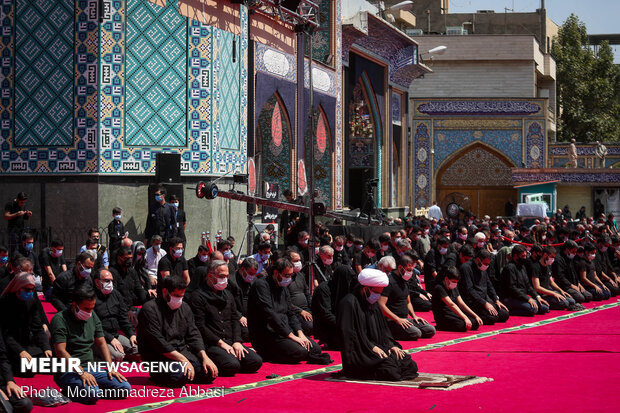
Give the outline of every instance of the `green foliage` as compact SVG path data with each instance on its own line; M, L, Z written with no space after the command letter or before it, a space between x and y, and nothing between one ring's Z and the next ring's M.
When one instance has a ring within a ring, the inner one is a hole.
M598 46L596 54L588 45L586 25L572 14L559 29L559 33L553 44L551 53L556 62L558 108L561 108L561 114L558 118L558 141L568 141L573 138L582 142L587 141L587 132L591 132L591 139L609 142L620 142L620 67L614 64L613 52L607 41Z

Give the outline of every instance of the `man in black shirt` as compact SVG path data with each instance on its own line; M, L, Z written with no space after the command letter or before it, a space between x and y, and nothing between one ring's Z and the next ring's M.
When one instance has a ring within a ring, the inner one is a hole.
M21 243L17 251L20 254L30 260L33 264L33 268L35 280L37 291L43 291L42 287L41 272L41 268L39 260L37 256L34 251L34 236L30 233L26 232L22 234Z
M229 284L228 287L231 291L233 293L241 327L241 335L243 342L249 342L250 340L247 322L248 299L251 286L256 277L259 265L253 257L247 257L242 262L239 269L235 275L233 280L229 280Z
M24 209L26 203L28 198L25 192L20 192L13 201L6 204L4 210L4 218L7 222L7 228L9 235L9 251L12 255L14 251L18 248L20 239L25 227L25 221L31 217L32 211Z
M122 209L119 207L115 207L112 212L113 216L113 220L109 223L108 228L108 233L109 239L108 248L111 260L113 260L116 253L121 246L122 239L125 238L125 229L123 224L121 220L122 218Z
M316 258L317 265L321 272L315 271L314 274L314 288L318 287L319 284L326 281L330 280L333 274L334 262L334 249L328 245L324 245L319 248L319 253Z
M357 275L365 268L371 266L377 262L376 254L380 249L380 242L376 239L371 239L366 243L361 251L357 251L354 255L353 260L353 267Z
M432 299L433 313L438 330L448 331L465 332L471 330L477 330L483 322L481 318L470 308L466 304L461 297L457 286L461 276L456 267L451 266L443 270L433 289Z
M128 315L131 321L135 323L137 319L134 311L132 311L132 306L139 306L144 304L150 298L147 290L143 287L138 275L132 265L133 254L129 248L125 247L121 247L116 254L116 262L110 266L110 272L112 273L114 281L114 286L122 295L125 301L125 305L129 311Z
M511 315L520 316L533 316L536 314L545 314L549 312L549 305L533 288L526 271L525 267L525 263L527 256L527 251L525 247L521 245L515 245L512 249L512 259L503 269L500 277L503 286L503 290L506 295L503 299L503 302L509 310Z
M593 297L579 282L574 265L574 259L576 255L578 246L574 241L568 239L561 247L560 251L553 263L552 270L553 279L562 290L570 294L577 303L590 302Z
M408 282L413 275L413 261L409 255L403 255L399 260L397 268L389 274L389 285L384 288L379 299L378 303L383 313L387 318L387 324L392 334L396 340L416 340L421 337L426 338L434 337L435 332L435 328L424 319L416 315L412 305L408 286ZM382 260L395 260L390 256L382 258L379 262L379 269L382 270Z
M510 316L507 307L500 300L488 276L487 271L490 265L492 257L491 253L485 249L479 249L476 254L475 258L461 265L459 269L461 276L458 285L460 293L464 301L483 321L484 325L492 325L498 322L506 322Z
M182 387L189 381L195 380L199 383L210 383L218 376L218 368L207 355L202 337L195 323L193 313L189 305L182 302L187 283L181 278L175 275L164 278L161 283L162 292L156 299L147 302L139 313L138 334L138 343L143 361L155 361L180 362L185 366L182 372L162 373L151 372L150 376L157 384L167 387Z
M70 307L72 302L72 294L75 289L83 285L93 288L91 273L94 266L94 261L90 253L86 251L79 254L76 259L76 263L74 267L60 274L53 283L53 288L51 296L51 304L60 312Z
M596 248L592 243L587 243L584 247L584 257L575 259L575 267L581 283L592 296L594 301L600 301L610 299L610 292L606 286L602 284L596 273L596 268L594 261L596 258Z
M206 353L216 365L221 376L233 376L237 373L254 373L262 366L262 360L255 351L248 348L242 344L241 329L236 306L232 293L227 290L228 282L228 267L225 261L215 260L210 263L207 276L198 290L194 291L191 295L189 303L194 313L196 325L201 334L206 347Z
M49 301L51 296L53 282L60 273L67 271L67 266L63 256L64 248L64 243L60 240L57 239L52 241L51 246L42 250L39 257L39 261L42 268L42 282L43 292L46 300Z
M313 329L313 320L310 308L311 302L311 298L305 273L301 272L302 266L300 254L289 249L288 256L289 260L293 263L294 269L291 283L288 288L290 295L290 306L297 317L299 321L303 331L307 336L312 335ZM315 276L318 276L315 271Z
M185 233L186 225L186 215L184 210L180 206L179 198L175 195L173 193L170 197L169 201L172 208L173 216L173 236L180 238L183 242L184 249L186 245L186 237Z
M101 322L105 338L111 357L113 361L122 361L126 355L137 354L137 341L134 328L128 317L128 307L124 297L118 290L114 288L114 284L112 272L105 269L96 269L92 275L96 292L97 300L94 310ZM124 335L118 333L122 331Z
M154 235L158 235L162 237L162 248L167 249L170 240L173 236L176 225L176 221L174 219L175 213L171 205L166 203L166 190L162 187L158 187L155 192L155 199L149 210L145 231L145 245L151 246L148 243Z
M205 269L208 267L209 257L209 251L207 247L203 245L199 245L198 250L196 255L187 261L188 269L188 273L190 278L190 282L188 286L188 292L196 290L199 286L201 282L204 278L205 272L198 274L198 269L202 268Z
M169 252L159 261L158 268L158 274L157 295L159 296L161 289L160 283L165 278L169 276L177 276L185 280L187 286L190 284L190 278L187 260L183 256L183 244L182 239L174 237L169 240Z
M556 257L556 249L551 246L547 246L542 249L542 254L539 259L531 265L531 278L534 289L539 294L544 296L551 310L573 310L578 309L574 300L571 295L561 289L551 277L551 268Z
M12 411L16 413L29 413L33 408L32 401L27 397L25 395L22 388L15 383L13 375L12 369L7 359L6 353L6 349L3 337L0 334L0 392L4 393L0 395L0 410L8 412ZM3 395L7 395L8 400L4 400Z
M297 318L289 306L289 295L288 286L292 282L293 265L286 257L276 260L272 268L272 274L254 281L251 287L248 302L248 325L252 345L265 360L277 363L292 364L305 360L310 363L321 364L328 364L330 360L328 354L323 354L319 345L311 339L307 338L303 332Z
M603 285L605 285L613 297L620 295L620 286L617 281L618 279L617 275L614 270L610 259L616 254L610 256L610 245L612 241L608 236L601 236L597 242L597 250L596 257L594 261L596 268L597 275ZM613 253L616 247L611 248ZM615 237L617 242L618 237Z
M455 254L449 252L450 240L445 237L438 238L436 247L429 250L424 259L424 277L425 289L430 292L434 286L437 275L450 266L456 266L456 258Z

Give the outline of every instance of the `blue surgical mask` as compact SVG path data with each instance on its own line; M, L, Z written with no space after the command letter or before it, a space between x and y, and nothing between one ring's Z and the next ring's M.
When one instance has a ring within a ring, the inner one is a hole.
M232 258L232 252L229 250L228 250L223 253L224 258L228 260Z
M208 260L209 256L207 255L199 255L199 258L201 262L206 262Z
M8 261L8 256L4 256L0 257L0 264L6 264Z
M32 251L34 246L34 244L32 243L26 243L24 246L27 252L28 251Z
M171 203L172 206L176 209L178 209L179 205L179 203L178 203L174 202L176 203Z
M19 295L19 298L23 301L27 301L33 298L34 293L32 292L21 291Z
M162 198L161 195L155 195L155 201L157 202L161 202Z
M271 254L260 254L261 259L262 261L266 261L270 259Z
M179 258L181 257L183 253L183 249L178 249L176 250L175 250L173 255L174 255L175 258Z
M281 287L286 287L290 285L292 281L292 277L282 277L282 278L279 282L278 280L278 285Z
M122 217L121 215L114 215L114 219L118 221L120 221Z
M371 304L372 304L376 303L381 296L381 293L371 292L369 296L367 297L367 301Z

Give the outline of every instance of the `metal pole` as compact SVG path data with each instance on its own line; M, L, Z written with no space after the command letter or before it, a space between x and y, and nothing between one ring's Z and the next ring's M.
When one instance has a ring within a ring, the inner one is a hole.
M308 178L308 186L310 195L309 206L310 241L311 247L309 253L310 260L309 271L309 288L311 292L314 290L314 266L316 258L315 249L315 235L314 228L315 224L314 215L314 204L315 200L314 187L314 118L313 95L313 78L312 73L313 51L313 27L307 26L303 33L308 35L309 65L309 106L310 140L309 155L307 159L309 159L307 171L309 171Z

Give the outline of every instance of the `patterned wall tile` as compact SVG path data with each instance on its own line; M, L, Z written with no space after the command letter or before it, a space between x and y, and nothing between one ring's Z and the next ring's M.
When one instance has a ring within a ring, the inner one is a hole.
M526 166L529 168L544 168L546 164L546 155L545 125L544 120L540 120L536 121L526 121L525 124L526 129L525 146Z
M97 143L96 139L97 107L96 102L98 41L96 1L76 0L70 3L41 1L31 2L18 2L21 8L27 5L37 8L38 12L28 9L21 9L21 13L28 19L45 18L46 23L40 23L37 27L41 36L37 38L39 46L46 44L47 52L32 57L41 57L38 68L41 72L54 66L54 62L45 62L45 58L53 55L65 57L66 38L71 38L69 58L61 61L62 68L70 71L72 80L65 89L70 97L69 138L63 133L62 137L49 139L49 135L39 132L39 143L30 138L25 144L36 143L36 146L17 146L14 141L16 124L14 116L16 112L14 95L16 70L16 63L23 61L15 57L16 41L16 0L4 0L0 6L0 19L3 34L0 38L0 52L2 56L0 84L1 91L0 112L0 173L17 174L46 173L91 173L97 171L96 158ZM56 112L47 110L47 115L62 119L61 108L67 103L65 98L56 101ZM44 99L40 88L39 95L32 95L41 103ZM65 8L69 3L70 19L66 19ZM42 141L44 145L58 144L67 146L40 147ZM40 11L48 10L49 15L42 16ZM57 86L45 84L49 89ZM63 76L57 76L60 84ZM20 102L20 114L23 109Z
M343 205L343 195L344 191L343 182L343 176L344 172L343 167L343 115L342 88L343 84L342 73L342 40L341 10L342 4L342 0L335 0L335 37L336 45L335 56L336 78L336 88L337 92L336 97L335 152L334 171L334 205L336 209L342 209Z
M429 207L432 198L431 189L432 178L431 169L432 158L431 149L431 135L432 131L430 121L414 121L413 125L414 135L414 141L412 157L414 168L414 190L415 208Z

